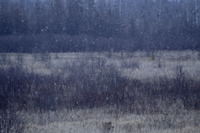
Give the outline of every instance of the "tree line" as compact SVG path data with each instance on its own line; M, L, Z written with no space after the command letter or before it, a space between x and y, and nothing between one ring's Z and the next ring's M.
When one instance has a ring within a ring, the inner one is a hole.
M114 44L110 44L112 49L116 50L123 49L131 50L144 49L148 50L151 49L199 49L200 21L200 1L196 0L122 0L49 0L0 0L0 36L11 35L30 35L53 34L74 36L85 35L97 38L101 37L105 39L110 38L114 39L119 38L126 40L130 40L118 49L116 48ZM0 39L1 42L4 42L4 45L9 45L6 41ZM93 46L98 48L94 42ZM85 45L83 49L87 49ZM21 47L24 48L23 44Z

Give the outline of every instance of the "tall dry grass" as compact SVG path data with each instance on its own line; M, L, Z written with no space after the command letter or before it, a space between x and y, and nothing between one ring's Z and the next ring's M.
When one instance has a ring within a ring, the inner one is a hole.
M168 131L185 130L185 128L198 127L199 123L199 118L193 116L193 114L198 114L200 107L200 83L198 78L190 75L183 65L176 65L173 77L163 76L149 80L145 79L130 78L123 74L124 69L130 69L134 72L141 67L140 61L131 62L129 64L130 57L125 58L117 63L123 63L117 67L112 60L118 57L112 57L108 59L104 56L96 55L92 56L89 54L83 58L80 56L68 61L64 61L62 66L59 66L60 72L54 71L48 75L40 74L27 70L30 68L24 67L27 61L24 55L18 55L17 60L18 64L13 63L12 57L9 62L4 62L2 55L2 62L6 64L0 68L0 85L1 89L0 98L1 122L0 126L1 132L32 132L27 128L34 129L33 132L46 132L53 127L61 125L61 129L56 127L57 131L63 129L64 131L79 132L83 129L87 132L90 128L90 123L95 126L89 131L104 132L128 132L135 131L139 132L150 131ZM39 60L43 63L49 63L50 69L52 64L52 55L48 55L48 60ZM126 120L128 116L139 117L143 121ZM76 124L80 130L73 129ZM62 60L57 54L56 60ZM95 114L91 119L91 113ZM63 126L69 126L65 129ZM192 119L188 118L192 115ZM102 111L98 112L99 108ZM85 110L86 112L84 117Z

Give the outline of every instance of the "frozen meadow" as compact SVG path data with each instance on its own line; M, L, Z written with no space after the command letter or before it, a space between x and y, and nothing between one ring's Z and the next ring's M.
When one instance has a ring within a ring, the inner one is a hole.
M195 85L188 87L199 91L199 84L196 85L200 79L200 54L196 51L165 51L145 52L139 51L130 53L122 51L118 53L109 53L105 52L99 53L37 53L33 54L5 53L0 54L1 63L0 67L5 70L12 66L22 67L28 73L38 74L40 76L49 76L50 78L43 78L44 82L40 83L35 80L31 81L33 83L26 82L27 86L31 86L31 93L28 93L26 107L17 106L15 117L22 123L23 127L21 130L26 133L91 133L110 133L153 132L151 133L159 132L166 133L170 132L175 133L179 132L182 133L196 133L200 131L200 124L199 98L194 99L189 97L185 102L184 100L185 94L177 94L175 90L170 90L173 86L178 87L171 82L175 79L179 87L190 86L190 82ZM53 104L47 105L48 101L43 103L46 99L50 98L51 93L55 93ZM97 87L103 88L103 92L94 92L90 89ZM112 69L116 69L121 75L112 75ZM16 131L20 124L11 129L5 132L12 132ZM116 91L116 92L109 91L110 82ZM58 81L51 78L52 75L54 77L59 76ZM110 72L107 79L103 76ZM108 84L104 83L104 79L109 80ZM65 106L67 101L72 103ZM1 122L2 125L6 123L6 120ZM49 90L51 91L47 95L45 92ZM60 87L63 92L58 92ZM165 92L169 92L169 98L168 94L164 95ZM148 90L149 85L153 87ZM89 97L91 91L93 96ZM198 97L198 94L191 97ZM97 77L102 74L102 78ZM159 92L164 87L164 91ZM98 84L99 80L103 83ZM149 91L147 94L143 91ZM11 117L7 115L8 120ZM89 79L84 81L83 78ZM175 94L175 98L171 93ZM45 88L44 92L41 89ZM191 92L186 89L186 92ZM191 95L194 95L192 90ZM192 101L187 102L188 99ZM0 118L4 118L2 115ZM120 81L120 83L115 82ZM112 95L117 95L116 97Z
M141 52L143 51L129 53L127 52L111 53L111 55L105 52L99 53L45 53L39 54L41 53L29 54L21 54L13 53L2 55L4 54L0 54L0 58L6 58L5 65L2 61L1 67L8 67L14 64L20 64L26 69L30 72L34 72L38 74L50 75L57 73L67 74L66 69L68 64L75 62L78 64L79 62L86 61L96 62L101 59L107 65L114 65L117 69L123 73L123 75L129 78L134 78L142 80L145 79L149 79L149 80L157 78L164 76L170 77L174 77L174 72L177 66L182 66L184 71L189 75L196 78L199 78L200 70L200 56L197 51L193 51L187 50L189 51L167 51L145 52ZM152 59L152 56L155 56L155 59Z

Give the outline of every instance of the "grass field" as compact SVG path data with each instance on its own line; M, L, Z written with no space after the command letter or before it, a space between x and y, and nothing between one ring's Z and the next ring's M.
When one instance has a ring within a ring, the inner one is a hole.
M107 133L111 132L116 133L122 133L145 132L149 132L156 133L154 132L171 133L189 133L187 132L194 133L198 133L200 130L199 126L200 122L199 112L191 111L185 111L178 107L174 107L178 105L173 105L169 110L169 114L144 115L126 114L121 114L119 113L117 117L114 111L112 114L113 108L110 113L108 109L104 108L104 109L100 108L96 109L85 109L69 111L64 110L56 112L52 112L38 115L34 114L31 114L32 122L29 122L26 127L25 132L36 133L44 132L53 133L89 133L87 132L94 133ZM174 111L180 111L180 114L174 114ZM48 115L50 115L50 119L48 119ZM42 125L41 121L45 121ZM47 123L44 125L46 119ZM61 116L58 118L55 116ZM52 122L47 122L52 120Z
M188 72L191 76L199 77L200 69L200 61L199 57L198 52L194 51L157 51L153 53L155 60L152 60L152 53L144 52L138 51L140 52L126 53L113 53L109 59L108 57L108 53L64 53L30 54L18 54L14 53L6 54L0 54L1 58L5 57L7 61L0 66L8 67L12 64L21 63L24 68L39 74L45 74L49 75L56 72L63 72L67 63L72 62L77 60L77 63L86 60L91 60L98 61L99 58L104 60L105 64L112 64L123 72L123 75L126 76L139 79L146 79L153 78L161 76L166 76L173 77L175 69L179 65L183 66L183 69Z
M196 51L166 51L144 52L141 51L129 53L123 51L118 53L54 53L32 54L4 53L0 54L1 79L0 85L1 89L8 88L1 92L0 98L4 98L4 94L10 92L6 95L9 102L4 103L0 103L1 107L5 104L5 109L0 107L1 114L1 120L0 132L10 132L43 133L108 133L158 132L169 133L167 132L196 133L200 132L200 54ZM14 119L19 121L8 122ZM9 91L9 86L14 89Z

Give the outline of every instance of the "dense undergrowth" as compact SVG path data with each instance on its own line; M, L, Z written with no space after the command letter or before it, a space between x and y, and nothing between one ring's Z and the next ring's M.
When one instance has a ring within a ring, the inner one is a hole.
M188 110L200 110L200 82L196 79L187 75L187 72L183 71L182 66L177 66L174 78L163 77L153 80L144 80L132 79L122 76L119 70L113 65L107 65L104 60L100 58L96 59L92 59L85 60L77 60L65 64L63 71L68 72L67 76L55 74L47 76L35 74L22 69L22 66L18 65L13 65L8 68L0 68L0 109L1 113L0 120L0 130L9 132L15 129L18 133L23 130L23 122L17 119L17 112L24 111L37 111L41 112L52 111L65 108L69 109L80 108L93 108L115 106L119 111L139 114L156 114L161 113L172 104L178 100L179 100L183 103L183 107Z

